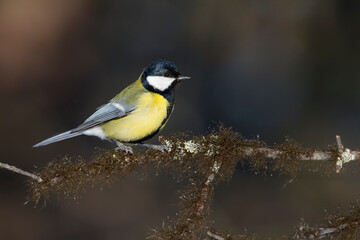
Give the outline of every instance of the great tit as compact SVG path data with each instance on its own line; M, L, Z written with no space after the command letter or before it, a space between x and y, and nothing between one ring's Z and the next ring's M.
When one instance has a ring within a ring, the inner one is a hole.
M143 144L143 141L148 140L159 132L166 124L174 108L175 92L175 88L181 80L188 79L191 77L180 76L180 72L174 63L166 60L157 60L149 65L142 73L137 81L131 84L112 99L106 104L98 108L96 112L89 117L81 124L77 127L69 131L56 135L33 146L37 147L60 141L81 135L96 136L116 143L119 149L132 153L132 148L123 144L141 145L164 151L167 147L160 145Z

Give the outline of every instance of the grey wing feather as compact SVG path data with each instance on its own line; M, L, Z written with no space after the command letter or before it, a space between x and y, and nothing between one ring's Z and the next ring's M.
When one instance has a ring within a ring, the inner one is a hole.
M54 136L43 141L33 146L34 147L38 147L43 146L56 142L60 141L74 137L78 136L82 134L82 132L74 132L68 131Z
M80 125L76 128L70 131L73 132L71 133L80 131L82 132L88 129L93 127L111 120L118 119L124 117L134 110L134 107L127 106L127 105L114 102L109 102L109 103L101 107Z
M84 131L98 125L111 120L120 118L125 116L136 108L115 102L109 102L109 103L101 107L93 114L82 123L81 125L74 129L57 135L43 141L33 146L33 147L37 147L60 141L77 136L81 135Z

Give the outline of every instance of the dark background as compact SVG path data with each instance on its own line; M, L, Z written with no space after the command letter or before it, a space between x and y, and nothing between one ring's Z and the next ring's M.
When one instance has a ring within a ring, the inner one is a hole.
M107 142L90 137L80 137L33 150L32 145L55 134L75 127L100 106L137 78L145 67L155 59L164 58L174 61L183 73L193 78L178 87L175 111L162 134L170 135L178 131L190 131L194 134L205 133L212 121L221 121L250 138L258 136L269 144L281 143L288 135L307 147L324 147L335 142L335 135L340 134L346 147L357 147L360 142L360 1L325 0L305 1L170 1L114 1L9 0L0 2L0 102L1 106L0 129L0 161L31 171L36 167L44 166L47 162L65 154L92 157L96 146L110 148L115 147ZM119 180L104 190L91 189L78 201L60 199L49 203L45 208L23 205L26 198L26 178L0 169L0 239L143 239L152 227L161 226L163 219L175 213L178 196L174 192L184 186L166 175L156 176L152 173L142 182L135 175ZM231 181L216 187L212 216L217 230L239 233L246 229L250 233L257 233L262 238L269 236L277 238L289 233L302 217L311 224L320 223L325 211L332 212L340 205L346 206L360 197L358 185L360 177L351 170L356 164L348 164L345 173L330 177L305 173L300 175L295 183L281 189L288 176L261 176L239 168Z

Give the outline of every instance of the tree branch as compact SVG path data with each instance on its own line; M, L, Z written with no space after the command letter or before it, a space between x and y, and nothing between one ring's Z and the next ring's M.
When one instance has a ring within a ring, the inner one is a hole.
M165 153L151 149L144 152L135 151L133 155L129 155L122 151L106 150L99 150L93 160L85 160L80 157L74 159L67 157L49 163L38 173L32 174L4 163L0 163L0 167L28 176L35 181L29 181L29 200L37 204L42 199L47 200L51 193L61 194L69 198L79 198L87 186L97 184L103 185L130 174L135 171L143 171L150 168L157 173L171 173L188 183L187 187L181 191L180 209L175 218L164 223L162 229L156 231L148 238L159 239L198 239L201 235L214 239L249 239L244 235L219 234L210 230L208 219L214 188L219 182L231 179L237 165L247 163L247 167L255 171L274 172L295 176L303 167L306 163L322 161L328 163L330 171L339 173L345 164L360 158L360 151L344 147L339 136L336 137L336 145L323 149L305 149L295 142L288 139L283 143L270 146L258 139L246 139L230 129L220 126L218 130L205 135L189 137L183 134L178 134L167 138L159 137L159 141L170 150ZM337 224L316 229L317 236L335 234L342 229L349 229L353 222L359 221L354 211L352 221L343 222L339 220ZM307 166L306 169L317 170L316 166Z
M265 158L272 159L276 159L285 155L289 153L284 150L277 150L276 146L272 148L270 147L244 147L244 157L252 157L258 153L262 153ZM173 147L177 145L183 144L184 146L179 154L181 156L185 151L189 153L195 153L208 149L210 155L214 152L214 148L219 146L206 146L193 140L186 141L182 143L173 142L166 140L162 142L164 142L167 147L171 149ZM332 160L333 156L333 151L327 150L305 150L298 156L298 160L309 161L327 161ZM341 143L340 136L336 135L336 139L340 155L339 158L343 163L347 163L351 161L360 159L360 151L356 150L345 149ZM240 148L242 145L240 143Z
M36 175L25 171L18 168L14 166L8 165L10 164L2 163L0 161L0 168L3 168L16 173L24 175L33 179L40 183L40 182L44 181L40 177Z

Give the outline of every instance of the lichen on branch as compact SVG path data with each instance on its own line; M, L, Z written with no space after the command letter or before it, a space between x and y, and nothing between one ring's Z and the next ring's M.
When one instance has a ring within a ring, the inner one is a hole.
M169 152L163 153L153 150L142 152L137 151L133 154L126 154L122 151L100 149L92 160L85 160L81 156L73 157L66 156L61 159L49 162L40 172L34 173L43 181L30 181L30 199L37 203L42 197L46 199L51 192L63 194L67 197L73 197L85 190L88 185L109 183L116 179L127 175L132 172L150 168L156 172L173 173L185 179L190 177L197 179L207 178L211 174L215 161L222 165L216 175L216 181L229 180L232 175L237 164L248 162L254 170L278 171L282 173L295 174L301 167L301 158L309 158L315 154L316 150L303 150L301 146L292 141L288 141L270 148L263 142L257 139L248 140L230 129L221 126L217 129L205 135L191 137L184 134L177 134L168 138L160 137L159 140L169 148ZM328 149L324 151L329 159L335 162L338 152L334 149ZM269 165L269 158L273 160Z
M208 219L209 212L215 186L220 182L230 180L236 168L240 164L253 171L266 173L271 172L276 172L280 174L288 174L293 178L304 166L311 171L320 171L330 173L341 170L344 164L353 160L358 160L360 155L358 150L351 150L344 147L339 137L337 144L324 149L305 149L299 144L290 139L286 139L284 143L269 146L264 142L257 139L246 139L230 128L225 128L221 126L205 135L191 136L179 133L169 137L159 137L159 141L168 147L169 151L164 153L150 149L145 152L136 151L132 154L127 154L123 151L107 150L99 149L92 160L86 160L81 157L70 157L66 156L61 159L50 162L34 175L43 181L37 181L33 178L29 180L29 200L37 204L43 199L45 203L53 194L70 198L78 198L89 186L109 184L115 180L128 175L133 172L141 172L150 169L157 173L172 174L187 184L186 188L181 191L181 200L177 217L166 220L161 228L155 230L148 237L154 239L196 239L201 236L211 239L251 239L246 235L235 235L217 233L210 229Z

